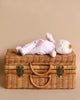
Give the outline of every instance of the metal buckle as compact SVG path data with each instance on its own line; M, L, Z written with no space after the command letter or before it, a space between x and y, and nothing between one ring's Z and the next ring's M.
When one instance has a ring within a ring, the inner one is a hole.
M62 66L57 66L57 74L60 78L63 74L64 72L64 67Z
M24 67L22 66L16 66L17 75L20 77L23 75L24 71Z

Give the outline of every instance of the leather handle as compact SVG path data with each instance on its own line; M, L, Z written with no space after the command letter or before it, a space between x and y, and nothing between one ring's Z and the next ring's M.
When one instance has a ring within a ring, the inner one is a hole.
M30 64L30 68L32 72L36 75L40 76L44 76L48 74L49 73L50 73L51 68L51 64L49 64L49 68L48 71L42 74L36 72L33 68L31 62Z
M44 78L45 77L49 78L49 80L45 85L41 86L40 86L33 82L32 76L33 77L37 77L39 76L31 75L30 76L30 80L34 87L35 86L37 88L41 88L39 89L44 88L51 82L51 75L41 77L41 76L38 77Z

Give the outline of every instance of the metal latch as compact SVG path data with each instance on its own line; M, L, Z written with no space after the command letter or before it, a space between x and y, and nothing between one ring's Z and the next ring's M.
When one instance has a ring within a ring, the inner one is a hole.
M57 66L57 74L60 78L63 74L64 72L64 67L62 66Z
M17 66L16 68L17 74L20 78L23 74L24 72L24 67L22 66Z

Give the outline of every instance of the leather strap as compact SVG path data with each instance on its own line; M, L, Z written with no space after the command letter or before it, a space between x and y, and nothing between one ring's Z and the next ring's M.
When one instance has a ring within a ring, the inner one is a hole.
M51 75L45 76L41 76L37 77L39 76L34 75L30 75L30 80L34 87L35 86L37 88L45 88L48 84L49 86L49 84L51 81ZM35 77L36 77L40 78L38 77L45 78L46 77L50 79L48 81L45 85L41 86L40 86L33 82L33 79ZM33 77L33 78L32 78L32 77Z
M44 76L48 74L49 73L50 73L51 68L51 64L47 64L49 65L49 67L48 71L42 74L36 72L33 68L31 62L30 64L30 68L32 72L36 75L40 76Z

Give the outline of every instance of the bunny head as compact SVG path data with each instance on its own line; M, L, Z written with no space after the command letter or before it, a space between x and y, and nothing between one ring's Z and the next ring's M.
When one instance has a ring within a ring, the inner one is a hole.
M60 54L68 54L72 52L72 46L70 42L66 40L59 40L56 44L56 52Z

